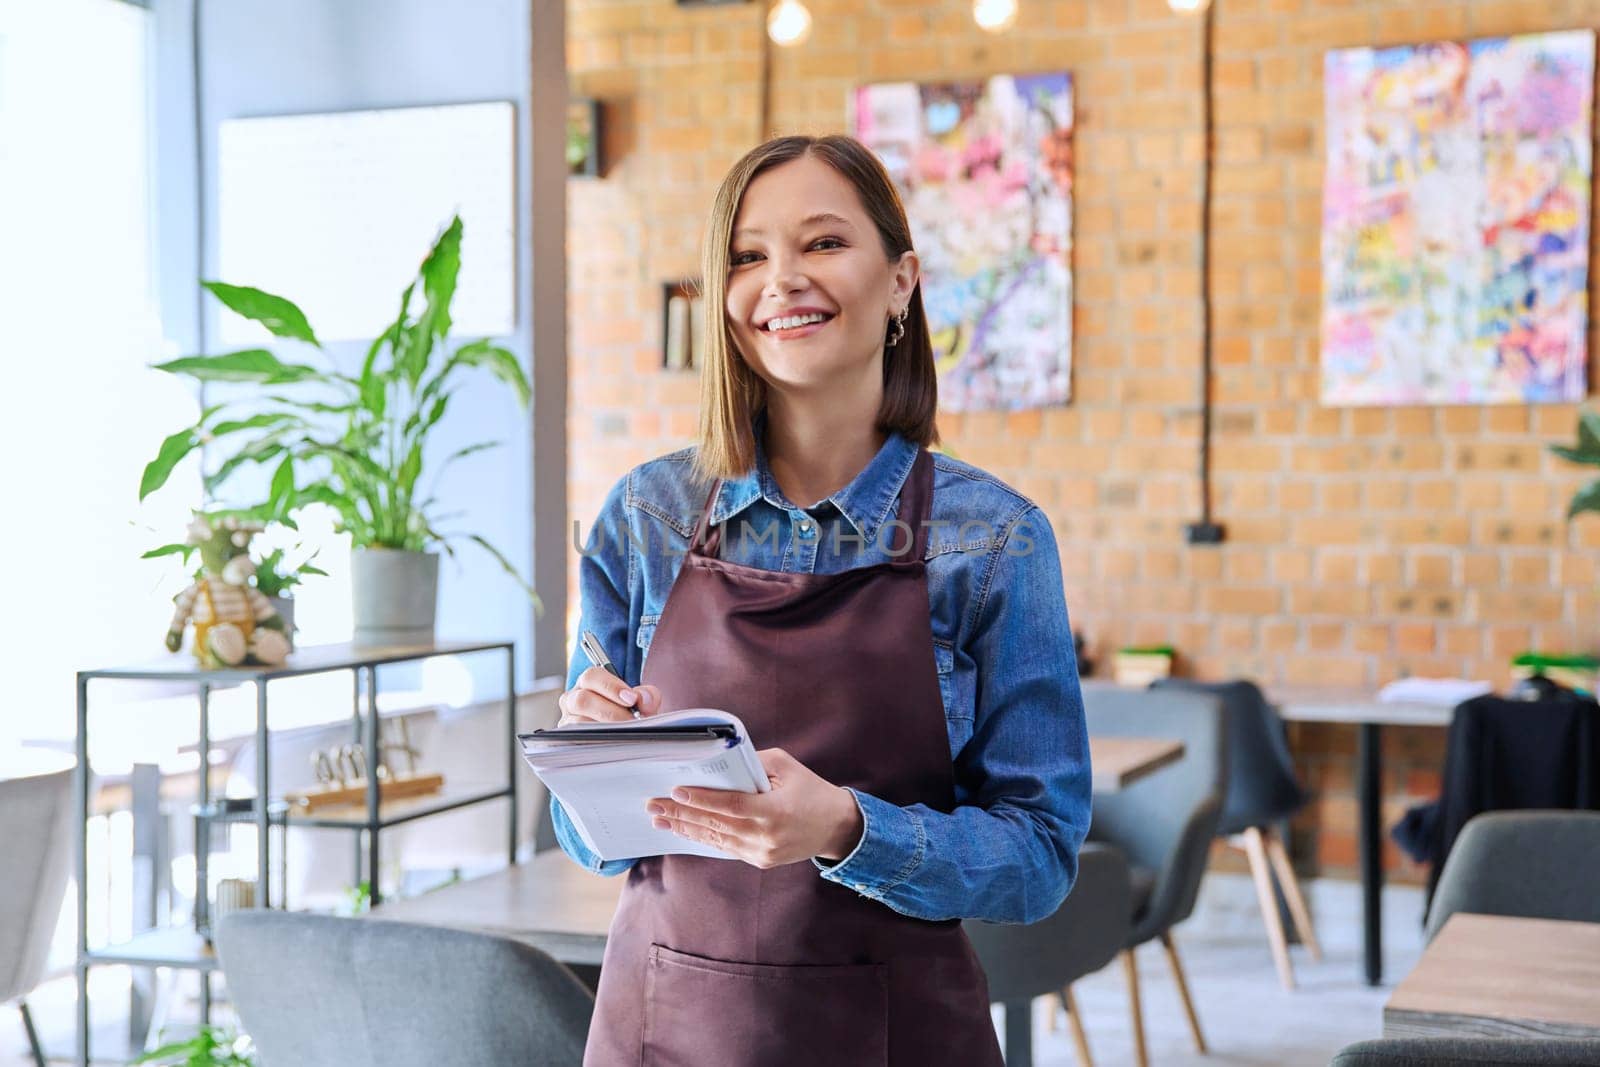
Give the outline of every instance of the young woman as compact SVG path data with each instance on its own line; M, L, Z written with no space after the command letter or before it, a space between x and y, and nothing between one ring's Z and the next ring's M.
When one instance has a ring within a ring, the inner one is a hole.
M574 657L561 723L619 720L695 706L726 708L744 721L773 785L766 795L689 788L650 802L656 826L720 848L735 860L672 855L603 863L586 849L557 801L552 811L562 848L591 871L629 874L608 940L585 1063L773 1067L802 1063L999 1065L984 976L958 921L970 917L1025 924L1052 915L1070 888L1089 821L1090 779L1082 705L1056 544L1048 520L1032 502L987 472L924 448L935 443L936 376L908 223L888 175L867 147L845 136L776 138L746 154L721 182L710 216L703 260L706 320L699 444L635 467L609 493L580 563L582 628L595 632L623 680Z

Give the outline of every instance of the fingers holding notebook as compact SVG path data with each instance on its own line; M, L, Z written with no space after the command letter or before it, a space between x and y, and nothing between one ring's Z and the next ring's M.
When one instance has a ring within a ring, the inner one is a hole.
M628 686L622 679L599 667L589 667L578 677L577 683L558 698L558 705L562 713L558 725L591 722L617 722L657 713L663 703L660 688L653 685Z

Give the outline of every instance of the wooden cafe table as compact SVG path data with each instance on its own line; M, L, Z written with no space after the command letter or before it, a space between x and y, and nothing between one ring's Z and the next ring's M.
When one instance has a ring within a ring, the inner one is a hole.
M1594 923L1457 913L1452 915L1426 950L1416 968L1397 987L1384 1008L1384 1037L1456 1036L1581 1038L1600 1039L1600 923Z
M531 944L567 964L598 965L602 960L608 930L625 878L597 876L580 868L559 849L550 849L510 868L407 899L387 900L370 912L372 917L465 929L503 936ZM1122 737L1090 738L1094 792L1106 794L1125 787L1181 758L1184 744L1175 740Z

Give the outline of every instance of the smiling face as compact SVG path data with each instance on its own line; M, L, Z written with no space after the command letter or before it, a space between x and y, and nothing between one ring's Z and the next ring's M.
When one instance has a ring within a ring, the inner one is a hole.
M907 305L917 280L918 264L912 251L890 259L874 224L849 180L814 156L802 156L760 174L747 186L732 228L725 309L733 339L749 364L771 387L801 392L881 387L883 350L889 319Z

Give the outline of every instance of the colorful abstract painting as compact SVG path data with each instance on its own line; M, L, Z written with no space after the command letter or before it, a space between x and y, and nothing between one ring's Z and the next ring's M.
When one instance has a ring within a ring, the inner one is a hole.
M934 344L941 407L953 411L1028 408L1065 403L1070 396L1072 283L1071 244L1073 92L1070 74L998 76L982 82L877 84L857 89L854 102L854 134L878 154L896 183L910 217L922 271L922 293Z
M1419 46L1333 51L1326 56L1327 159L1323 215L1322 400L1329 405L1478 404L1577 401L1586 396L1586 326L1591 193L1594 36L1589 32L1564 32Z

